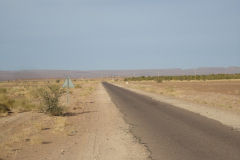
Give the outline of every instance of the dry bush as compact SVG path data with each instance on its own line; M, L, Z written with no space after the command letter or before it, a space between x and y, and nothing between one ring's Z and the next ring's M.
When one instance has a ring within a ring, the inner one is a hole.
M7 93L7 89L5 88L0 88L0 94L2 94Z
M4 104L0 103L0 113L6 113L10 112L10 110L8 106Z
M74 86L76 87L74 88L82 88L82 86L78 84Z
M62 90L58 85L51 85L46 88L43 88L39 89L39 95L41 100L43 104L41 108L41 112L42 111L45 113L52 114L50 115L58 116L63 115L63 108L59 103L60 98L64 92L63 88Z
M11 111L11 109L10 109L12 106L14 101L10 99L7 95L7 89L5 88L0 88L0 113L7 113Z

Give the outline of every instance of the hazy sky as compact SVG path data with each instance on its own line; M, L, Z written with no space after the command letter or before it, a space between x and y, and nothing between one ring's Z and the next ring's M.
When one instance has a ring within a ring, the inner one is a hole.
M103 69L133 69L182 68L191 68L205 66L240 66L240 0L0 0L0 70L39 69L96 70Z

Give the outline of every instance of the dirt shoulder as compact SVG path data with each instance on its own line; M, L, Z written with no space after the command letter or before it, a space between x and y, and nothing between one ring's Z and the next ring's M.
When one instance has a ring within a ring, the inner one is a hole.
M139 160L147 159L149 154L144 146L138 143L138 142L132 135L129 130L129 126L124 121L121 114L116 107L111 101L107 93L101 84L99 83L93 86L94 90L91 94L84 93L80 90L74 90L70 97L69 114L63 117L59 117L49 116L41 113L31 112L17 113L10 116L0 118L0 159L3 160L53 160L74 160L78 159L83 160L131 160Z
M96 109L97 111L95 115L91 117L91 121L95 123L89 132L89 133L86 137L88 143L84 149L83 153L80 159L84 159L88 160L90 159L105 160L142 160L147 158L149 154L144 146L138 143L137 139L135 139L131 133L129 133L130 126L126 124L123 119L121 114L113 103L112 103L110 98L105 90L102 85L99 85L97 92L96 98L97 104Z
M237 130L240 130L240 114L234 110L230 110L223 107L219 107L201 104L194 103L194 102L168 95L158 94L160 93L155 93L150 90L146 91L145 89L139 88L129 85L116 83L112 83L119 86L130 90L137 93L151 97L156 100L166 103L171 104L177 107L183 108L193 112L198 113L204 116L218 121L225 125L232 127ZM197 94L197 93L198 92L194 93Z

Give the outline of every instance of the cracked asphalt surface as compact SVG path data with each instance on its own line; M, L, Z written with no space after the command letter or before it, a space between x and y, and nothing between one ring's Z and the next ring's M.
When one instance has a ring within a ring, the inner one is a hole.
M152 98L135 93L126 89L121 88L105 82L102 83L111 97L112 100L123 114L126 122L132 125L132 134L137 137L141 143L145 145L151 153L151 159L158 160L232 160L240 160L240 132L235 131L231 128L223 125L215 120L209 119L198 114L182 109L175 107L171 105L153 100Z

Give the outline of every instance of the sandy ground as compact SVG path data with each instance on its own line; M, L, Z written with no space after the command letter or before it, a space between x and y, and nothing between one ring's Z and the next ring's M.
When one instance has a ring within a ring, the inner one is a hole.
M97 88L92 95L85 97L84 99L78 98L79 91L74 91L70 98L71 102L68 115L63 117L53 117L41 113L29 112L19 113L6 117L0 117L0 160L65 160L115 160L139 160L148 159L149 154L144 146L137 141L130 132L130 126L126 124L116 106L112 103L108 95L102 85L98 84Z
M127 86L123 81L118 83L127 87L138 89L148 92L175 98L191 102L197 104L199 104L211 107L215 107L240 113L240 80L218 80L202 81L198 81L192 80L194 81L165 81L162 83L158 83L154 81L130 81Z
M194 112L207 117L218 121L225 125L232 127L233 129L240 130L240 114L238 111L222 107L207 105L192 102L183 98L176 97L157 93L153 93L151 90L147 91L141 88L137 89L133 86L124 84L125 85L117 83L119 84L114 83L114 84L119 86L120 87L126 88L134 92L144 95L149 96L156 100L170 104L174 105L174 106L189 110L190 111ZM197 90L196 92L195 90L195 94L198 94ZM204 90L204 87L202 87L202 90ZM205 94L205 98L206 96L208 94Z

